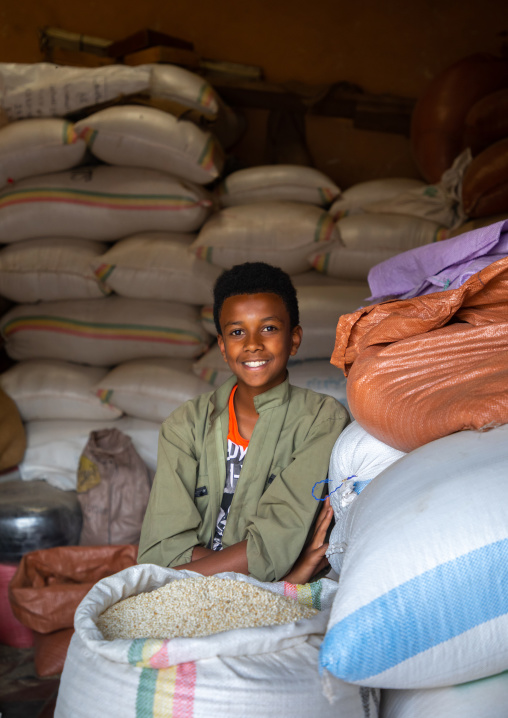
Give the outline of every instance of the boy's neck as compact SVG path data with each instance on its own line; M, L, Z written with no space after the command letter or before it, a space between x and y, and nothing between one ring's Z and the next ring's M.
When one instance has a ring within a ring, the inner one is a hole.
M250 440L252 434L259 415L255 407L254 401L255 397L268 391L267 389L260 389L256 387L250 387L244 384L239 383L234 396L234 402L235 412L237 420L239 433L245 440Z

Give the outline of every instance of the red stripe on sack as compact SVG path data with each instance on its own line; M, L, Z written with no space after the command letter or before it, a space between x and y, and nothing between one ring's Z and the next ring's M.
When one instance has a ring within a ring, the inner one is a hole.
M289 582L284 582L284 595L292 598L297 601L298 596L298 592L297 587L295 584L287 583Z
M84 338L124 340L166 343L193 345L199 343L195 341L187 341L175 339L150 337L144 337L136 335L125 335L116 333L112 334L87 332L81 332L77 330L72 330L55 327L43 327L28 325L13 328L9 331L8 336L24 330L39 331L48 331L57 333L68 334Z
M168 650L169 639L165 639L161 648L150 658L149 662L151 668L156 669L161 669L168 668L169 665Z
M193 714L195 688L196 682L196 666L195 662L182 663L177 665L177 672L175 689L174 693L172 718L192 718Z
M187 210L196 206L203 206L207 207L211 205L211 202L207 200L198 201L187 204L183 206L165 205L141 205L143 206L136 205L105 203L98 203L83 201L76 199L48 198L39 198L37 199L14 199L3 205L5 207L17 204L27 203L52 202L74 204L99 208L130 210L142 210L177 211Z

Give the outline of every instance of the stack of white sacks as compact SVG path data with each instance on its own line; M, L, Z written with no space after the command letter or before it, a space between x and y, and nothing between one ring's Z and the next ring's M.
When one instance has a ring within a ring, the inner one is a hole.
M343 282L311 270L311 256L317 248L339 242L334 223L326 208L341 194L335 183L315 169L295 166L260 167L233 173L213 192L205 188L220 177L224 157L216 136L195 123L143 104L115 106L97 112L74 124L60 117L22 118L31 113L61 112L66 100L76 109L83 98L92 99L90 73L105 73L103 90L111 93L140 91L149 79L154 98L173 101L210 123L225 108L211 87L201 78L174 66L137 69L136 85L128 70L83 70L68 80L83 91L66 96L50 66L0 66L5 89L0 104L11 121L0 132L0 295L17 304L0 318L0 329L8 355L19 363L0 376L0 385L14 398L27 425L28 449L20 470L24 479L45 478L60 488L75 489L77 460L91 430L113 425L129 434L147 464L155 468L158 426L179 403L213 387L230 374L214 342L216 332L210 317L213 284L222 270L238 262L263 260L280 266L294 277L298 290L305 339L290 374L294 383L328 393L345 402L345 379L329 364L338 316L363 304L368 293L367 282ZM37 108L25 102L29 88L36 89Z
M331 697L341 694L343 681L382 690L380 718L433 718L440 715L449 718L503 718L508 694L508 559L508 522L506 518L508 442L508 425L484 433L465 431L441 438L406 454L384 445L354 422L339 436L330 461L330 491L336 522L330 538L328 557L340 579L325 637L320 652L320 664L325 692Z
M187 252L195 234L212 211L212 198L204 186L216 179L222 170L222 151L216 138L193 123L151 107L129 105L107 108L75 124L60 118L14 120L0 131L0 244L0 294L17 304L0 319L6 351L17 363L0 377L1 387L14 398L27 427L28 449L20 469L23 479L45 478L61 488L75 489L77 463L90 431L113 425L129 434L145 462L155 469L159 423L182 401L210 388L192 373L192 361L206 350L210 340L200 321L200 306L209 301L217 271ZM211 87L200 78L179 68L165 70L165 93L207 118L218 113L218 100Z

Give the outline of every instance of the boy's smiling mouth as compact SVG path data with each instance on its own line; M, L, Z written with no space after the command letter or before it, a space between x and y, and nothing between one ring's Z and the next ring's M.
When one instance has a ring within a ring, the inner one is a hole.
M257 368L261 366L263 366L269 361L267 360L253 360L249 361L243 362L244 365L250 368Z

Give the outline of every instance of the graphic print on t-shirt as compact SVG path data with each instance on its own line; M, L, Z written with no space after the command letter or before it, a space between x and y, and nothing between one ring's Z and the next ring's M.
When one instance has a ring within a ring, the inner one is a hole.
M236 386L232 390L229 402L229 427L227 443L226 478L224 490L215 530L212 547L213 551L222 550L222 539L228 516L234 494L248 447L248 442L240 436L235 413L233 400Z

